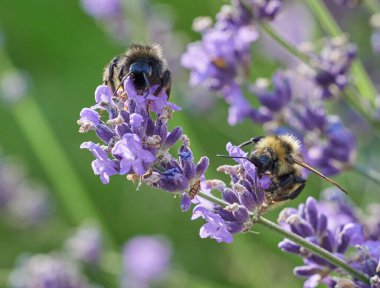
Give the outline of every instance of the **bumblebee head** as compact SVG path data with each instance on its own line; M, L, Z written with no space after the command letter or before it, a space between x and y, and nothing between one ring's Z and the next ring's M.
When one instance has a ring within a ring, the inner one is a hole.
M140 90L148 92L150 88L150 83L149 79L150 79L153 73L153 67L148 62L144 61L136 61L131 64L129 68L129 72L128 75L130 75L133 80L135 86L137 90Z
M129 72L130 74L135 76L140 75L142 76L144 74L148 77L150 77L151 76L153 71L152 66L148 63L144 61L139 61L135 62L130 65Z
M262 153L258 154L256 153L252 153L249 157L249 161L253 163L257 169L258 174L260 175L269 174L273 174L275 173L276 161L272 155L271 155L270 151L267 150Z

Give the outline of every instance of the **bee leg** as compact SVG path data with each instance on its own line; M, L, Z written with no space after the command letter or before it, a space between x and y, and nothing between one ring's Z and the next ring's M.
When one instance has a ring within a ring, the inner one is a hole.
M120 68L120 70L117 77L120 83L121 81L122 83L125 73L126 75L125 70L126 70L124 66L121 70Z
M265 137L266 136L260 136L252 138L251 139L237 146L240 148L250 145L250 144L259 142L261 139Z
M279 202L289 200L295 199L303 190L306 184L307 183L303 183L294 191L290 194L280 195L271 199L275 202Z
M160 86L157 88L153 94L156 96L161 92L164 87L165 89L169 100L170 94L172 78L171 80L171 74L169 70L166 70L163 75Z
M106 82L105 84L109 84L109 85L111 88L113 93L115 93L116 90L114 80L114 73L116 66L117 68L117 63L119 59L118 57L115 57L111 62L108 68L108 73L107 77Z
M285 194L276 196L273 199L273 201L278 202L293 199L295 198L301 193L305 186L306 180L298 176L290 175L286 175L281 177L281 181L278 183L274 185L272 185L267 189L265 191L270 193L273 192L278 189L282 190L287 189L292 185L297 184L301 184L297 189L289 194Z
M294 199L301 193L304 188L306 184L305 182L301 184L302 185L298 187L300 188L298 188L293 192L289 195L289 199Z

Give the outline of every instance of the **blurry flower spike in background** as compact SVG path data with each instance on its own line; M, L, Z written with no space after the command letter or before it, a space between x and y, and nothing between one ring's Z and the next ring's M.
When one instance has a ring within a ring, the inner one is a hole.
M379 137L379 73L378 44L380 4L375 1L230 0L218 3L214 1L108 0L82 0L66 5L45 3L13 2L0 10L0 102L2 130L0 168L0 286L16 288L149 287L271 287L275 278L284 287L380 287L380 222L378 188L380 184L378 141ZM243 148L238 145L258 135L291 135L299 141L302 157L305 162L340 184L349 192L348 196L304 169L301 176L307 183L301 194L290 201L275 202L277 193L291 193L284 181L272 192L280 177L274 173L264 173L252 156L255 150L255 144ZM133 77L124 77L115 92L105 83L101 83L102 70L108 62L135 42L160 44L172 78L170 99L165 88L156 95L157 82L148 86L143 95L136 89ZM73 132L73 120L79 112L77 122L80 134ZM54 27L55 33L46 32L47 27ZM232 159L218 158L218 152Z

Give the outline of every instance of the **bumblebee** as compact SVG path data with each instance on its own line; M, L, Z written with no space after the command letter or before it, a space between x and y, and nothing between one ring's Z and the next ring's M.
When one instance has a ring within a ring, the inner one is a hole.
M151 86L155 85L159 85L153 94L157 96L164 88L169 98L171 83L171 74L167 66L167 62L163 57L161 47L157 44L150 45L138 44L132 44L128 50L122 55L114 57L104 70L103 79L104 84L109 86L115 95L118 89L129 76L132 80L138 95L147 95Z
M279 202L296 198L302 191L306 184L306 180L302 178L302 167L316 174L320 177L336 186L345 193L348 193L340 185L312 167L303 162L301 151L301 145L298 139L291 135L273 135L269 136L261 136L253 138L239 145L239 149L254 143L255 149L246 157L226 157L231 158L245 158L255 165L259 179L265 175L270 177L272 181L271 185L265 190L266 196L269 202Z

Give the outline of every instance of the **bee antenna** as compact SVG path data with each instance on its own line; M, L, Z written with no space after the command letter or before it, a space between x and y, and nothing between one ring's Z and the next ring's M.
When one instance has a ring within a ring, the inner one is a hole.
M143 97L145 98L149 95L150 85L149 80L146 75L146 73L143 73L143 75L145 82L147 86L147 91L145 96Z
M237 146L240 148L247 146L251 144L259 142L263 137L264 139L264 136L260 136L252 138L251 139Z
M293 163L294 162L302 167L303 167L312 172L316 174L325 180L331 183L341 190L343 192L346 194L350 194L345 189L336 182L333 180L329 178L314 168L307 164L303 162L296 159L293 159Z
M120 82L120 83L115 90L114 94L113 92L113 97L116 96L118 89L122 86L124 81L130 76L131 72L130 72L125 76L124 76Z
M226 158L240 159L244 159L249 160L247 157L239 156L231 156L218 154L216 155L217 157Z

